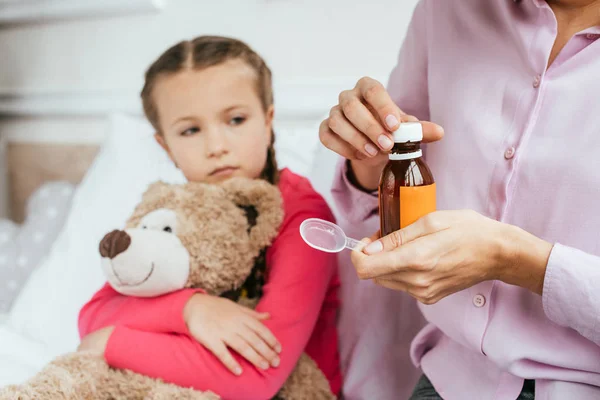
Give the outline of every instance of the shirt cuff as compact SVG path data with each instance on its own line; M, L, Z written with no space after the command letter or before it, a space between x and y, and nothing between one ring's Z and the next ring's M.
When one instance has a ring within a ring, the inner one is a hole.
M340 213L348 222L355 223L362 222L371 216L378 213L378 196L377 192L366 192L356 187L349 181L347 176L348 172L348 164L346 159L342 158L338 162L332 188L332 195Z
M184 290L177 293L173 294L174 297L170 303L170 310L166 311L164 317L167 318L172 318L171 324L174 328L174 332L178 333L187 334L189 335L190 333L183 315L183 311L187 303L193 295L206 292L198 288L197 290ZM156 316L161 318L164 316Z
M600 296L597 285L600 280L600 258L570 247L556 243L553 248L547 264L543 287L542 300L544 311L548 318L559 325L575 329L583 336L600 345Z
M145 347L147 351L148 344L138 338L133 337L135 332L139 332L124 326L116 326L112 332L106 345L104 353L104 358L108 365L114 368L127 368L130 352L134 354L138 354L143 353Z

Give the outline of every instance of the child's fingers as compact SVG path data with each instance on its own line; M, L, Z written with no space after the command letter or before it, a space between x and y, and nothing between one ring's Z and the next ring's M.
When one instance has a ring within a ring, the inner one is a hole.
M281 353L281 345L270 330L262 323L258 321L254 320L248 320L244 323L251 329L263 340L277 353Z
M263 357L257 353L257 352L247 340L246 338L238 334L234 334L225 340L227 345L234 350L248 361L258 368L264 370L269 369L269 362Z
M238 362L234 358L229 351L226 346L221 340L218 340L213 343L205 346L231 371L231 372L238 376L242 374L242 369Z
M247 331L243 332L241 335L252 347L257 353L269 362L272 367L278 367L280 363L280 358L276 353L258 334L254 332L251 328L247 327Z
M259 320L265 320L269 318L270 316L271 315L267 312L258 312L249 308L241 306L244 312L245 313Z

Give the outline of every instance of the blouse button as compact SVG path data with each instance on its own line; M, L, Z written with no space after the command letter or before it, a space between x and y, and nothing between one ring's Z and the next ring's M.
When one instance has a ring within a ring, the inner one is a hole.
M480 308L484 306L486 302L486 299L483 295L479 294L478 294L473 297L473 303L475 307Z
M513 158L515 154L515 148L513 147L507 148L504 154L505 159L507 159L508 160Z

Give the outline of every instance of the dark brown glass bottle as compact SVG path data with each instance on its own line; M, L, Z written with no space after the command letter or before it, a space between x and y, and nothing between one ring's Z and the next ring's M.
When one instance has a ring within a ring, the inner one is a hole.
M436 187L432 173L422 157L421 143L423 136L421 124L417 122L401 123L399 128L394 134L394 146L389 155L389 161L383 169L379 186L379 207L381 235L385 236L406 226L411 224L420 218L436 209Z

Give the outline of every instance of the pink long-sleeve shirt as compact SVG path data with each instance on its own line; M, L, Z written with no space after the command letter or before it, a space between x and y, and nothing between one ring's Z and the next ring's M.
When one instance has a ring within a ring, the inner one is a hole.
M355 309L344 311L340 324L342 365L345 369L347 398L407 398L411 388L398 386L415 380L420 372L408 366L408 342L412 341L410 358L428 377L445 400L482 399L516 399L526 378L536 380L536 399L600 399L600 65L600 27L589 28L573 36L550 66L546 67L558 27L555 16L545 1L536 0L443 0L426 0L419 2L388 86L392 98L406 113L441 124L447 133L443 141L426 146L426 159L437 182L439 210L469 208L494 219L520 227L554 244L547 266L542 296L498 281L483 282L430 306L418 305L428 323L414 338L412 331L422 326L407 296L393 296L385 289L376 289L367 282L357 283L347 257L341 259L342 283L355 282L342 290L342 302L360 298ZM377 197L360 191L347 182L345 164L341 163L332 190L341 214L356 236L371 235L376 229ZM361 362L383 371L382 377L359 370ZM378 380L380 387L376 397L367 396ZM374 340L369 333L374 330L390 332L381 334ZM356 352L358 356L349 367L345 361ZM390 375L396 375L402 382L394 382ZM369 323L366 334L359 333Z
M257 310L270 313L270 320L263 321L282 345L280 366L264 371L257 369L236 353L231 352L243 368L242 376L237 377L227 370L211 352L192 338L183 318L183 309L189 298L198 290L186 289L154 298L139 298L121 295L107 284L82 308L79 317L79 330L82 337L106 326L116 326L105 349L105 357L109 365L130 370L186 387L213 391L225 399L270 399L277 393L295 366L302 352L306 352L315 361L327 378L334 393L339 393L342 382L339 364L336 318L339 305L338 297L339 281L335 256L313 250L304 243L299 233L299 226L304 219L314 217L334 221L331 211L321 196L317 194L306 179L284 168L279 183L284 205L284 219L279 234L267 251L267 281Z

